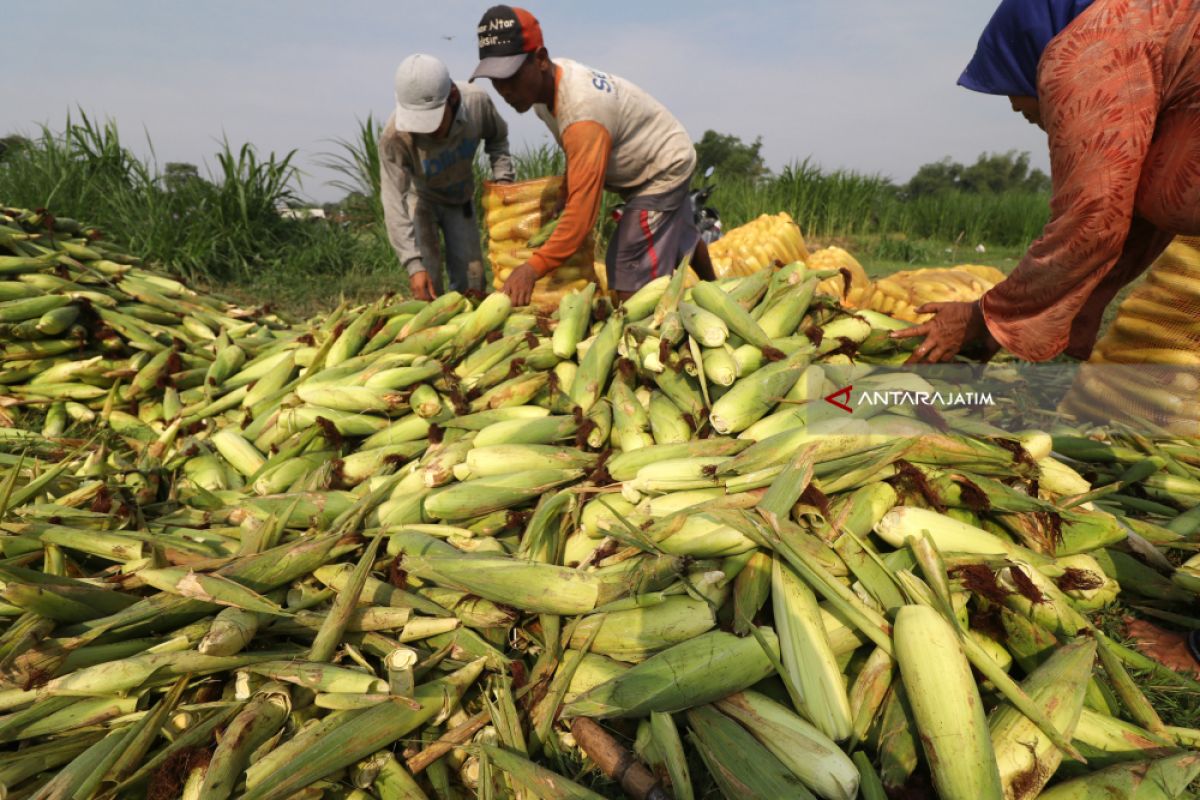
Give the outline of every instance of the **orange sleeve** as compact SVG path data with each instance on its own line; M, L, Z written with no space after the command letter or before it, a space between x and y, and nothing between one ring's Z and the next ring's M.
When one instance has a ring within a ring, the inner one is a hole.
M603 194L604 178L611 149L611 135L605 127L595 121L581 121L568 126L562 133L562 143L566 158L566 171L567 199L559 222L550 238L532 254L528 262L540 278L561 265L576 253L596 223Z

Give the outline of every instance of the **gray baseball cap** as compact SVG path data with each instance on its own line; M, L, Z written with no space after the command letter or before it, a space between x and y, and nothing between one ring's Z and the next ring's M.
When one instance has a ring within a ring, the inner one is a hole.
M447 68L437 57L424 54L415 54L402 61L395 73L395 97L396 101L395 126L397 131L422 134L435 132L443 119L445 105L450 95L452 82Z

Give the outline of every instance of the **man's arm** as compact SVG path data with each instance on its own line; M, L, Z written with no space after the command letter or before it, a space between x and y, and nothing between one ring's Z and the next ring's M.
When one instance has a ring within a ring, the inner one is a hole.
M550 238L532 254L528 261L514 270L502 288L516 306L529 304L533 288L537 279L556 269L576 253L583 244L596 222L603 193L604 177L611 148L611 136L603 126L593 121L583 121L572 124L563 132L562 141L567 163L565 185L566 200L559 222Z
M596 223L603 195L604 179L611 148L611 137L606 128L596 122L584 121L572 124L563 132L562 139L567 162L565 183L566 199L560 220L551 237L533 253L528 262L539 278L562 265L578 251Z
M493 180L497 182L512 182L515 178L515 172L509 148L507 124L488 97L485 107L483 130L484 148L490 162Z
M388 237L398 260L408 274L410 288L417 299L432 299L436 294L429 281L426 266L420 261L420 253L416 240L416 228L408 207L407 196L412 184L411 173L401 159L390 157L381 143L381 200Z

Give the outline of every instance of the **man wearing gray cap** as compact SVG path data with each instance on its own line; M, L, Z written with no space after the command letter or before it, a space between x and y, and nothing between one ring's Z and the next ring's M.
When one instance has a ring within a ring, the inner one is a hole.
M418 53L403 60L395 74L396 109L388 119L379 142L381 169L381 195L389 241L408 274L411 293L418 299L432 300L442 290L440 232L444 242L449 288L459 291L483 290L483 264L479 228L474 207L474 160L481 140L490 161L493 180L507 183L515 178L507 140L507 126L485 91L468 83L453 83L445 65L433 56Z

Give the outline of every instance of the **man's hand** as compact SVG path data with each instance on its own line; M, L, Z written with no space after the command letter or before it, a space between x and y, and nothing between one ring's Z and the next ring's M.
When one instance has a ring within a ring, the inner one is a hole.
M897 339L919 337L924 337L924 341L918 346L906 363L935 363L951 361L966 345L976 342L988 343L987 349L994 352L995 344L988 332L982 313L980 302L964 302L927 303L916 309L919 314L934 313L933 319L914 327L890 333L890 338Z
M535 271L529 264L525 263L514 269L500 290L509 297L514 307L529 305L534 285L538 277Z
M409 278L409 285L413 298L419 300L431 301L437 297L437 293L429 276L428 271L424 270L412 274Z

